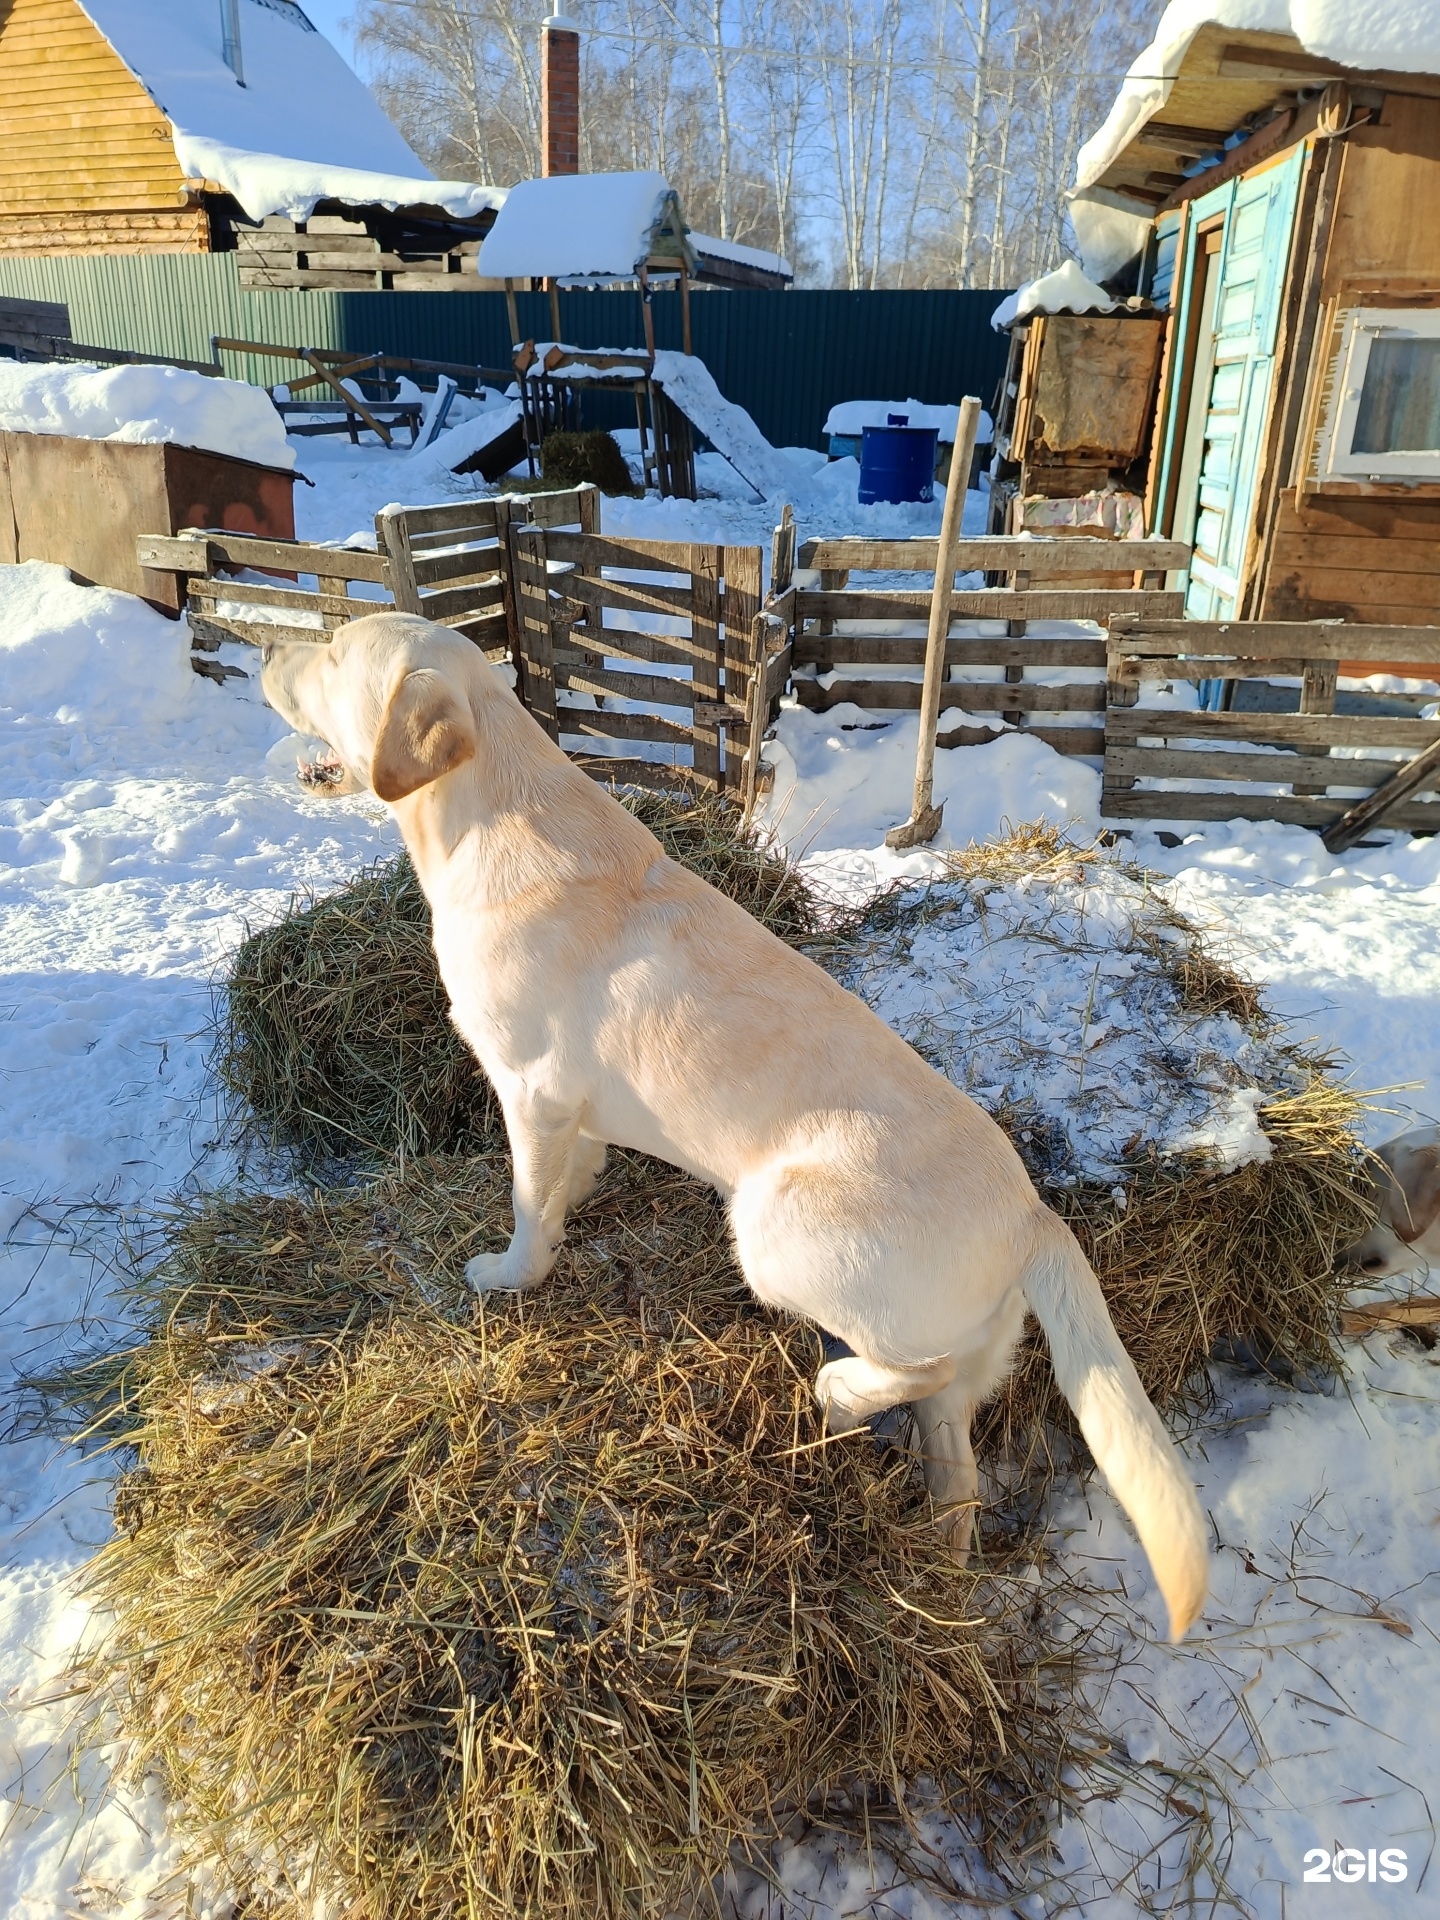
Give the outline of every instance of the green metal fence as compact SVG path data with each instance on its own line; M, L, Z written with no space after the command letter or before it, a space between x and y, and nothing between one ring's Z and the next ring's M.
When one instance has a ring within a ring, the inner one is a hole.
M824 416L836 401L865 398L946 403L976 392L988 406L1005 363L1005 341L988 324L1003 291L949 290L859 293L811 290L780 292L693 291L693 345L726 396L746 408L773 444L820 446ZM508 329L503 295L486 293L360 293L292 290L242 291L236 254L55 256L0 259L0 296L63 302L69 309L73 336L90 345L208 360L213 334L291 345L344 348L493 366L508 363ZM636 347L643 338L638 292L571 291L562 295L562 322L568 343L584 347ZM679 295L658 292L653 299L657 345L680 347ZM527 335L548 339L551 329L546 296L520 295L520 324ZM278 364L226 356L227 371L265 385L284 375Z

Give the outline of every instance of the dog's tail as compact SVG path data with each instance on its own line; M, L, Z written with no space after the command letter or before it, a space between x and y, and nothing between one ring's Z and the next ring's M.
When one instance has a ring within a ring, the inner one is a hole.
M1202 1608L1208 1586L1208 1554L1204 1524L1194 1488L1117 1335L1096 1278L1071 1231L1052 1215L1043 1220L1021 1287L1047 1336L1057 1381L1102 1472L1136 1528L1168 1608L1172 1641L1181 1639Z

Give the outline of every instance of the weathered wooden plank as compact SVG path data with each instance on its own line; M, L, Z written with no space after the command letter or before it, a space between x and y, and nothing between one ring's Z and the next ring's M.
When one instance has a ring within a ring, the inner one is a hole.
M570 756L582 770L599 782L624 786L637 786L654 791L692 793L700 783L689 768L625 757L589 756L574 752Z
M696 657L696 644L685 636L665 637L637 633L621 628L600 628L586 624L573 629L577 644L582 644L589 654L652 664L681 666L689 670Z
M197 645L212 651L224 641L236 641L259 648L267 643L280 644L299 642L309 644L327 644L332 637L332 631L324 628L245 620L187 609L186 620Z
M551 560L589 567L604 567L684 576L690 568L685 555L693 555L695 548L680 543L639 539L627 536L595 536L558 531L551 536L550 553ZM533 496L536 502L544 496Z
M1204 622L1143 616L1127 623L1113 622L1110 631L1111 648L1126 656L1168 658L1178 655L1212 656L1219 664L1230 658L1254 660L1297 659L1328 660L1404 659L1440 663L1440 628L1319 622ZM1213 677L1235 677L1227 671L1222 674L1217 663Z
M1118 792L1102 791L1101 816L1109 818L1149 818L1204 821L1236 819L1269 820L1304 826L1325 826L1341 817L1352 803L1346 799L1276 795L1235 795L1222 793L1131 789ZM1398 810L1385 825L1413 832L1440 831L1440 803L1409 803Z
M951 620L1085 620L1103 624L1120 615L1145 616L1151 621L1169 620L1183 611L1183 594L1137 589L1016 590L995 588L951 592L950 613ZM836 591L799 591L796 603L796 620L919 620L928 616L930 594L918 591L846 590Z
M465 538L497 538L499 523L494 501L468 500L460 503L421 507L406 507L401 510L417 552L422 550L422 543L445 533L455 542Z
M483 583L471 583L422 593L420 611L426 618L448 626L458 619L470 617L504 606L504 584L496 578Z
M557 663L556 674L560 684L572 690L600 696L613 696L647 704L692 709L697 695L697 685L690 681L681 681L668 676L633 673L624 670Z
M175 536L145 535L136 540L139 563L162 571L207 572L220 565L274 572L324 575L337 579L389 584L384 556L362 549L328 547L311 543L282 541L207 529L183 529Z
M265 606L288 610L319 609L322 596L314 590L273 588L221 575L192 577L188 584L187 600L201 612L213 612L219 602L235 605ZM350 618L361 618L367 614L385 611L390 603L344 595L325 595L326 608Z
M574 572L558 574L554 579L555 586L575 599L595 608L625 611L689 616L691 607L691 590L688 584L682 586L639 583L585 575Z
M752 682L763 672L767 646L767 624L759 622L762 592L762 554L758 547L725 546L720 554L724 586L721 610L723 633L721 664L724 702L740 716L726 721L723 781L728 791L745 793L744 759L749 738L747 721L752 709ZM780 613L771 615L771 623L783 632ZM700 720L705 710L697 699L696 720Z
M693 738L691 726L654 714L639 714L600 710L580 709L560 704L557 715L562 736L601 738L668 744L689 747Z
M1103 683L1054 687L950 681L940 689L940 709L959 708L972 712L1009 711L1104 711L1107 691ZM919 709L922 686L921 681L875 680L836 681L828 689L815 680L797 679L793 688L800 705L812 711L825 711L844 702L871 709Z
M1028 724L1022 727L958 726L937 734L937 746L945 749L988 744L1008 734L1021 733L1040 739L1061 754L1098 758L1103 756L1105 749L1105 731L1103 727L1047 727Z
M413 565L417 585L424 590L462 581L477 582L498 580L503 570L503 554L498 542L492 545L438 553L413 553Z
M721 695L723 667L721 651L721 585L724 555L719 547L697 543L690 548L688 563L692 586L691 634L700 650L692 667L693 701L717 702ZM724 784L721 730L714 723L702 725L697 722L694 727L693 761L697 780L716 791Z
M1104 669L1108 661L1104 639L1034 639L1000 636L978 639L952 639L946 642L946 667L990 665L1047 666ZM801 633L796 636L794 657L797 665L825 662L838 666L848 664L923 665L926 646L924 638L869 637L847 633L828 635Z
M1440 736L1440 722L1388 716L1354 715L1316 715L1183 711L1112 706L1107 713L1107 734L1117 744L1134 744L1140 737L1166 739L1186 738L1237 741L1278 746L1409 747L1418 751Z
M1440 742L1436 742L1407 765L1395 771L1366 799L1351 808L1323 838L1328 851L1336 854L1346 851L1358 841L1370 827L1380 825L1392 819L1399 807L1410 795L1440 789Z
M1253 783L1287 786L1300 781L1319 790L1340 786L1364 788L1380 785L1400 769L1395 761L1327 757L1282 750L1270 754L1199 747L1186 749L1119 745L1109 742L1105 754L1107 775Z
M1183 542L1160 539L1113 541L1097 537L1049 538L1041 536L1001 535L961 539L957 572L1025 569L1036 579L1111 570L1118 572L1184 570L1190 566L1191 548ZM939 542L933 538L886 540L847 538L810 538L800 545L797 564L801 569L934 572Z

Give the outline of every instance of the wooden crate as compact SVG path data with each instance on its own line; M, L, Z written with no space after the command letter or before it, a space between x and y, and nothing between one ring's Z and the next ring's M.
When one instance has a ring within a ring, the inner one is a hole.
M1336 758L1337 751L1402 749L1409 760L1440 738L1440 720L1334 713L1339 665L1391 659L1399 654L1440 674L1440 629L1296 622L1204 622L1137 618L1112 622L1109 640L1103 811L1110 818L1205 820L1240 818L1327 827L1354 805L1354 790L1371 791L1392 777L1404 762L1393 758ZM1302 680L1299 713L1210 712L1136 708L1140 690L1147 681L1229 681L1280 678ZM1386 815L1384 824L1410 831L1440 830L1440 801L1413 798ZM1165 780L1169 790L1137 786L1140 780Z
M519 623L518 662L523 699L549 733L595 776L658 787L691 786L705 792L744 791L753 677L763 656L760 548L602 537L529 527L513 530L511 544ZM588 752L589 743L658 745L669 750L665 760ZM592 696L588 706L566 696Z
M957 572L981 571L1004 576L1008 586L952 591L946 662L949 677L941 692L941 710L996 714L1003 727L963 725L938 734L942 746L982 744L1008 728L1032 732L1064 754L1102 754L1106 653L1103 634L1034 638L1026 632L1030 621L1083 621L1101 627L1120 614L1180 615L1183 596L1163 589L1165 571L1187 567L1190 549L1178 542L1001 536L961 540ZM801 705L820 712L843 702L874 709L919 709L931 587L851 589L852 572L935 573L937 540L810 539L799 549L798 566L820 572L820 587L799 589L794 598L794 665L830 674L849 667L913 668L915 678L844 677L823 688L816 679L797 678L793 687ZM1026 668L1054 666L1094 670L1095 682L1048 686L1025 680ZM1094 726L1045 726L1032 716L1060 713L1095 713ZM1113 587L1075 589L1066 579L1094 574L1113 558ZM964 668L1003 669L1003 683L963 678ZM878 622L914 622L913 634L901 636L875 630ZM1004 630L987 635L966 630L983 621L1004 622Z

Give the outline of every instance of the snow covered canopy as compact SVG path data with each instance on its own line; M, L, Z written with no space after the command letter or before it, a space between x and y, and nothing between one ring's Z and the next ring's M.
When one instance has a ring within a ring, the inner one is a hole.
M696 255L688 242L677 196L664 176L655 171L553 175L519 183L510 192L479 254L479 273L488 278L521 280L533 277L580 280L629 278L651 263L674 270L695 271Z
M1080 151L1070 211L1087 274L1103 280L1137 253L1168 178L1178 180L1231 140L1237 130L1259 121L1297 89L1363 73L1440 74L1440 0L1171 0L1150 45L1136 58L1103 125Z
M237 0L244 86L222 57L221 8L217 0L79 0L83 10L170 122L177 159L187 177L229 192L253 221L275 213L306 220L321 199L396 207L431 207L457 218L471 218L504 202L502 189L433 178L383 112L372 94L293 0Z

